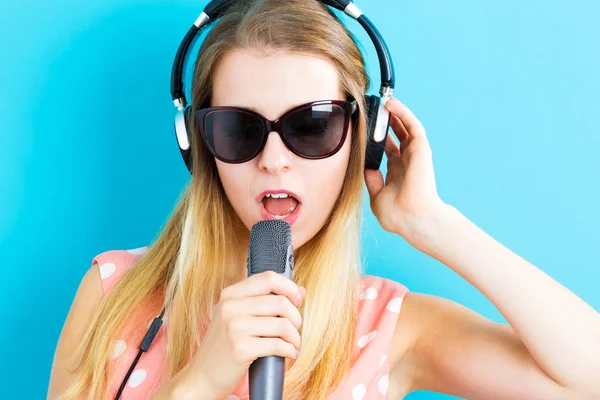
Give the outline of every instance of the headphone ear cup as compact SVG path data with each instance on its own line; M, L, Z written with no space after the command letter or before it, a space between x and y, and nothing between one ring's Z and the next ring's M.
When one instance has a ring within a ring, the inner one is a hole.
M192 131L190 119L193 115L191 106L187 106L184 111L185 132L187 136L189 147L185 150L180 147L180 151L186 166L190 173L193 173L192 169L193 169L192 165L193 161L192 152L192 138L190 132Z
M380 103L380 97L375 95L365 95L365 99L367 119L367 142L365 162L365 169L379 170L384 151L385 143L385 139L381 142L375 142L374 137L375 129L377 121L377 115Z

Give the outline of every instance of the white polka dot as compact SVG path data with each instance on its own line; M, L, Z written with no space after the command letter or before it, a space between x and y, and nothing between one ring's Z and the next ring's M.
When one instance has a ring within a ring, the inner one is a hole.
M381 360L380 363L380 368L383 364L387 359L389 357L386 355L384 355Z
M225 400L240 400L240 398L238 396L234 395L230 395L226 397Z
M121 355L122 355L126 348L126 343L122 340L117 340L114 346L113 352L111 356L112 359L119 357Z
M127 251L128 253L133 254L139 255L140 254L144 254L147 252L148 248L148 246L145 246L137 248L128 250Z
M366 393L366 389L364 385L362 384L358 384L353 388L352 395L352 400L362 400L363 398Z
M389 302L386 307L388 310L399 314L401 306L402 302L402 297L396 297Z
M134 388L140 385L145 379L147 375L147 373L145 369L137 369L135 370L134 370L130 377L128 381L128 386Z
M380 393L384 395L386 395L388 388L389 381L388 376L389 375L385 375L381 377L378 383L378 388Z
M377 298L378 294L378 293L377 289L373 287L370 287L363 291L359 297L362 300L366 299L367 300L373 300Z
M100 273L101 277L101 279L104 279L111 276L115 271L116 267L114 263L106 263L99 266Z
M365 346L375 338L377 334L377 331L375 330L361 337L358 342L359 347L361 347L361 348Z

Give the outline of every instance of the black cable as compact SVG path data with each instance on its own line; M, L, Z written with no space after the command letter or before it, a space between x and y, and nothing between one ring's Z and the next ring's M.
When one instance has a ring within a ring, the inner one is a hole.
M164 307L160 315L154 319L147 332L139 347L139 351L135 359L132 363L125 377L124 378L116 395L115 400L119 399L129 378L142 354L148 350L158 331L163 322L162 318L164 315L166 307Z

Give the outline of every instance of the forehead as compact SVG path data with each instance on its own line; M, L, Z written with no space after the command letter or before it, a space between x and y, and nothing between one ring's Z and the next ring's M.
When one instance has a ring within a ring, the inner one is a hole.
M324 100L345 99L340 88L338 73L334 65L325 59L312 55L284 52L275 52L266 56L246 50L237 50L226 53L222 58L216 68L213 78L213 90L211 102L212 106L237 106L254 109L266 117L274 120L289 109L298 105L317 100Z

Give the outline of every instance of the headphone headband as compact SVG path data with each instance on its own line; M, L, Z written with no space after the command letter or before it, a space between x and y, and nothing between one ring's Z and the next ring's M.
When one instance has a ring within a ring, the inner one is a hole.
M186 34L179 47L176 54L172 69L171 78L171 93L174 104L177 109L182 110L187 106L184 90L183 75L184 63L189 49L196 36L208 23L221 17L230 7L234 0L212 0L205 7L203 11ZM382 36L374 25L351 0L316 0L326 5L344 12L359 22L368 34L376 49L380 65L381 79L381 83L380 92L381 96L390 96L395 84L394 69L392 59L386 44Z

